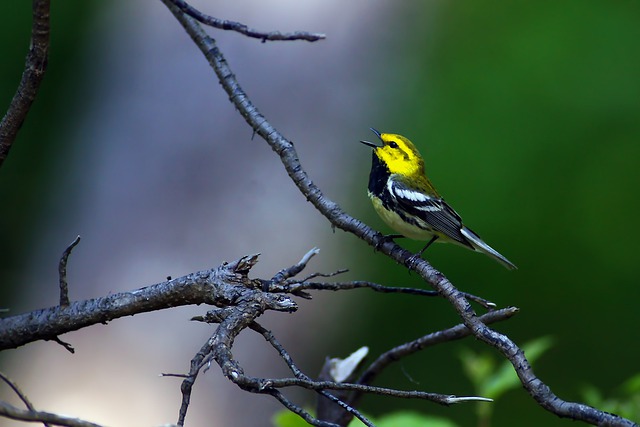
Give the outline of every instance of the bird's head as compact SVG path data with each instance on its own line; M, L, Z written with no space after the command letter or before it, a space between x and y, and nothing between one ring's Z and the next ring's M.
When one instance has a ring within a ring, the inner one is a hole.
M360 142L373 148L374 153L381 162L385 164L391 174L398 174L410 177L423 174L424 168L424 162L420 154L414 145L409 139L397 134L381 133L371 127L371 129L381 141L383 145L378 145L368 141L360 141Z

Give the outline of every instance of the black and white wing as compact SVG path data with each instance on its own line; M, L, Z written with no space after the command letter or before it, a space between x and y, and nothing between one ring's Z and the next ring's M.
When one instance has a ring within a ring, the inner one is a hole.
M405 184L394 180L388 180L387 185L387 189L401 210L415 218L420 227L428 230L432 230L449 238L463 245L473 249L473 247L470 243L464 236L461 231L463 227L461 218L445 201L438 197L433 197L419 191L412 189Z

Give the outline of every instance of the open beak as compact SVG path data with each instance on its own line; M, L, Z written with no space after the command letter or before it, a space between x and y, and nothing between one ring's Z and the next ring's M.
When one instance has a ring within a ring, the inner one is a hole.
M360 142L371 147L376 148L381 147L374 143L367 141L361 140ZM370 129L376 136L382 140L381 137L381 133L375 129L374 128L370 128Z

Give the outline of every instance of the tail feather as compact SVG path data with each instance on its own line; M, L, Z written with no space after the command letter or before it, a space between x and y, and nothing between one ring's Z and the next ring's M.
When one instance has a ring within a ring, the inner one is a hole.
M518 268L502 255L487 244L475 233L471 230L464 226L461 231L462 235L471 243L475 250L484 253L499 262L508 269L513 270Z

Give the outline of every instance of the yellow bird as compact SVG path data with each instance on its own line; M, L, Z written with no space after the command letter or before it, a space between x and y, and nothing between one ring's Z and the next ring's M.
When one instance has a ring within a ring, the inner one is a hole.
M425 175L423 158L410 140L400 135L379 132L371 128L381 141L382 146L366 141L359 141L373 148L372 163L368 188L368 194L376 211L385 222L399 234L388 236L392 238L405 237L417 240L428 241L427 245L417 254L418 258L434 241L449 242L488 255L509 269L517 269L515 265L487 244L474 232L464 225L460 216L445 202Z

